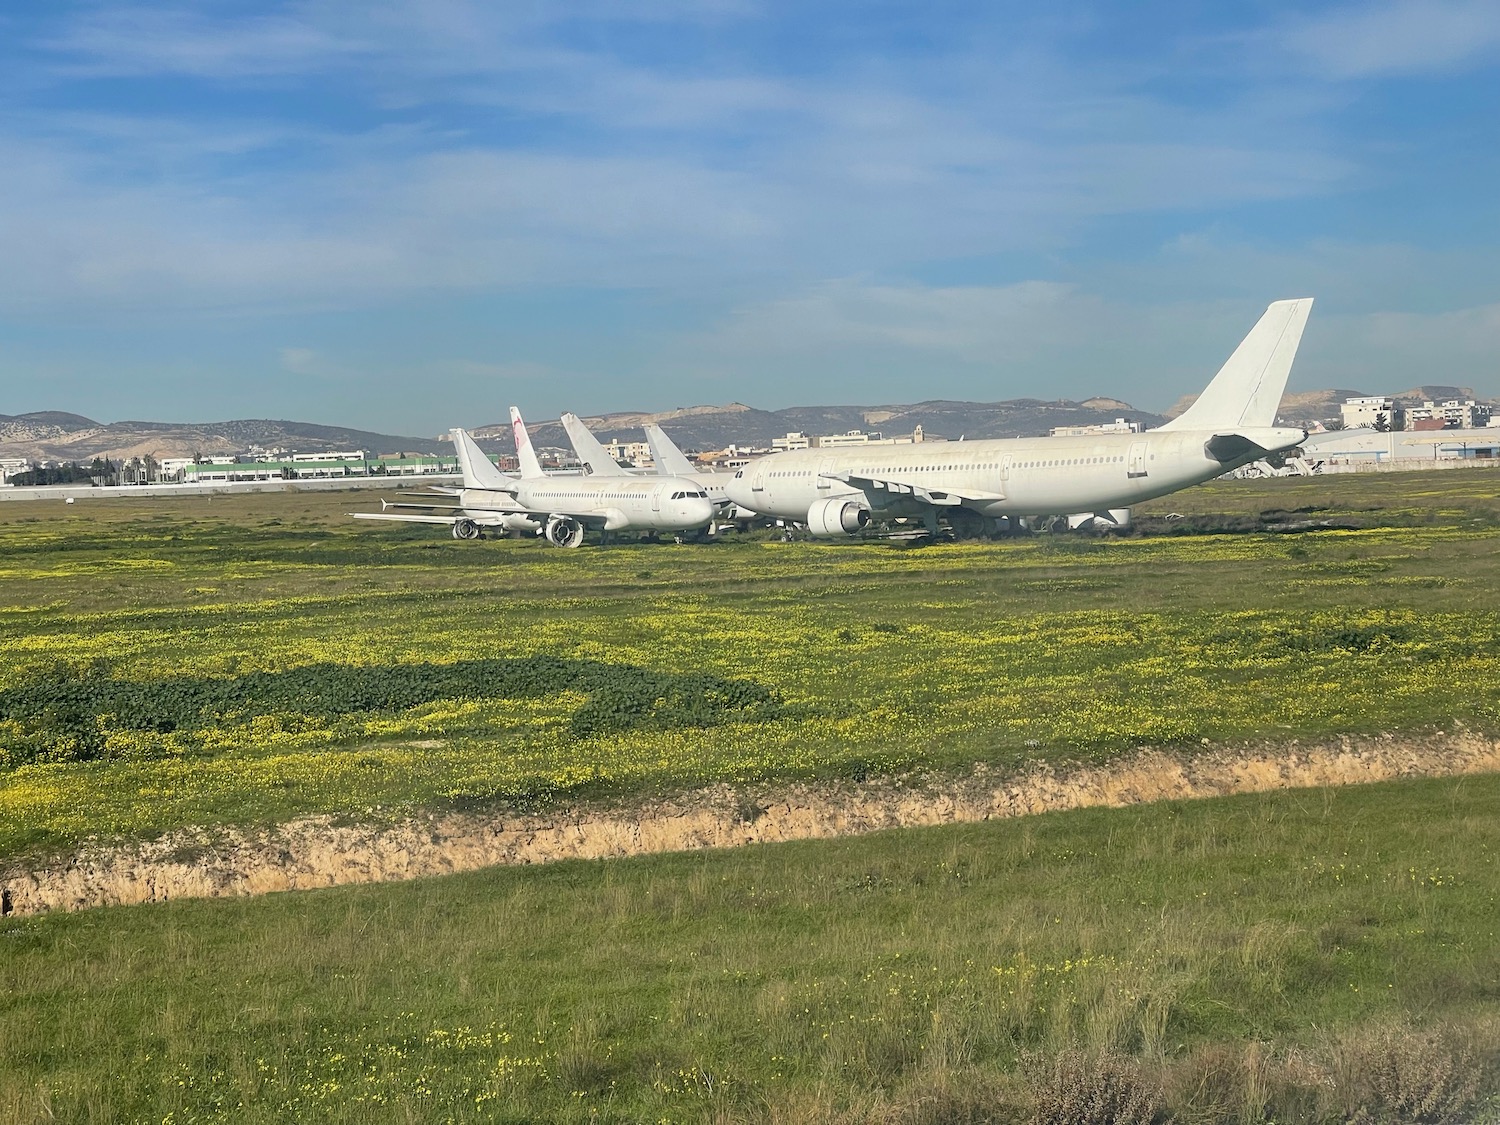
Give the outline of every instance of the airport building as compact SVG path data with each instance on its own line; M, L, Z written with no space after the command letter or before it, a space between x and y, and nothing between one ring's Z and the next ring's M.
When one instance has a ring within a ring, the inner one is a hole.
M812 436L802 432L789 432L784 437L771 439L772 451L792 451L813 448L838 448L861 447L872 445L882 446L914 444L943 439L926 437L922 425L917 425L911 435L886 438L880 431L868 433L854 429L838 435Z
M327 455L306 455L290 459L190 464L183 466L181 480L185 483L326 479L380 476L405 476L449 474L459 471L456 459L422 455L401 454L370 459L331 458Z
M1114 422L1097 424L1054 427L1049 433L1054 437L1072 437L1105 434L1137 433L1141 431L1141 422L1118 418Z
M1311 436L1303 447L1305 461L1323 471L1367 471L1381 469L1412 469L1488 465L1500 465L1500 427L1379 432L1372 429L1329 431Z

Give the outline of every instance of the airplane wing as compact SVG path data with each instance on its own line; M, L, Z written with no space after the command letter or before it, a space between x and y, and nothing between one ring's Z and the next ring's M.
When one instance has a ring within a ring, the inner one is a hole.
M969 488L957 489L933 486L894 478L874 477L844 471L819 474L824 478L838 480L870 495L874 499L900 495L939 507L955 507L967 502L983 502L1003 500L1005 496L1001 493Z
M504 516L521 513L487 512L468 514L456 510L452 515L401 513L386 511L375 513L349 513L354 518L372 520L380 520L450 525L465 519L478 526L503 526Z

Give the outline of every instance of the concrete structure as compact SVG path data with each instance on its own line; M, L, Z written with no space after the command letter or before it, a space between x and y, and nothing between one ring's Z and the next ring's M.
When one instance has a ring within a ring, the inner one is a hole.
M8 458L0 460L0 484L7 482L12 476L29 471L33 465L25 458Z
M931 440L926 437L922 426L917 425L911 435L886 438L880 431L868 433L858 430L853 430L837 435L811 436L801 432L790 432L782 438L773 438L771 444L773 451L797 451L812 448L842 448L872 446L886 446L916 444Z
M613 439L603 446L611 458L616 461L643 468L652 467L653 463L650 448L648 442L622 442L617 439Z
M290 479L343 479L374 476L403 476L451 474L457 471L457 459L415 455L370 460L332 459L322 456L307 455L288 460L192 464L182 467L183 483L263 481Z
M1311 435L1302 447L1309 463L1321 465L1322 471L1348 471L1364 469L1455 467L1462 465L1500 465L1500 427L1405 432L1377 432L1371 429L1346 430Z
M1406 414L1404 408L1388 396L1365 396L1347 400L1339 407L1346 430L1365 429L1374 429L1378 417L1384 415L1390 430L1403 430L1406 425Z
M288 458L281 458L295 463L310 462L344 461L349 462L369 460L369 453L364 450L353 450L351 451L339 451L316 453L294 453Z
M1490 408L1473 400L1455 400L1438 403L1429 400L1421 405L1409 407L1406 412L1408 419L1414 423L1429 420L1440 420L1445 427L1463 429L1483 427L1489 423L1491 414Z
M1114 422L1084 425L1054 427L1050 432L1053 437L1073 437L1097 434L1132 433L1141 432L1141 422L1118 418Z

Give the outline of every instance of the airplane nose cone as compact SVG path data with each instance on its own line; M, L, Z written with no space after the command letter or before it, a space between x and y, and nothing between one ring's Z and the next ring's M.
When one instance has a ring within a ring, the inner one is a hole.
M749 508L748 502L750 494L748 483L743 477L735 477L725 482L724 489L727 498L740 507Z
M705 497L688 497L683 502L684 514L689 526L699 526L708 524L711 520L713 515L713 503Z

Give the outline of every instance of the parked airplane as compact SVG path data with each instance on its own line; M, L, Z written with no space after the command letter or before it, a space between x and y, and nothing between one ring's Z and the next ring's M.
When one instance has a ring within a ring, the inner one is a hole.
M485 528L507 531L542 531L544 521L523 508L514 495L515 478L499 470L466 431L455 427L450 431L462 474L463 486L452 493L457 499L457 505L388 502L383 499L381 513L354 513L355 518L450 525L453 538L466 540L479 538Z
M938 512L996 518L1078 513L1093 514L1100 524L1117 524L1128 518L1129 505L1204 482L1247 463L1296 447L1306 436L1305 430L1275 426L1275 417L1312 303L1312 298L1273 302L1191 408L1160 428L1142 433L1061 438L1001 439L780 452L755 460L728 481L727 496L742 507L805 525L815 537L855 535L873 519L917 518L935 530Z
M714 503L716 508L726 513L734 506L724 493L730 474L701 471L685 456L658 425L646 424L644 428L657 475L668 476L696 483ZM564 413L560 419L572 445L589 475L633 475L639 471L621 467L610 455L582 420L576 414Z
M691 482L674 478L613 476L550 477L543 472L518 409L511 407L511 422L521 469L517 477L506 476L493 466L463 430L452 430L468 482L472 471L476 483L486 495L511 503L510 509L466 515L478 526L491 517L506 518L520 514L540 525L547 541L558 547L578 547L591 528L606 536L617 531L642 530L680 532L705 528L712 518L712 507L705 493ZM362 518L410 519L422 522L438 522L427 517L384 512L367 514Z
M725 515L742 514L747 518L755 513L749 512L737 513L735 504L727 495L726 488L732 474L701 471L689 460L658 425L649 422L643 427L654 463L660 472L695 481L707 494L718 510Z
M559 419L583 467L584 475L595 477L613 477L647 475L643 471L635 470L622 466L616 461L577 415L572 413L563 413Z

